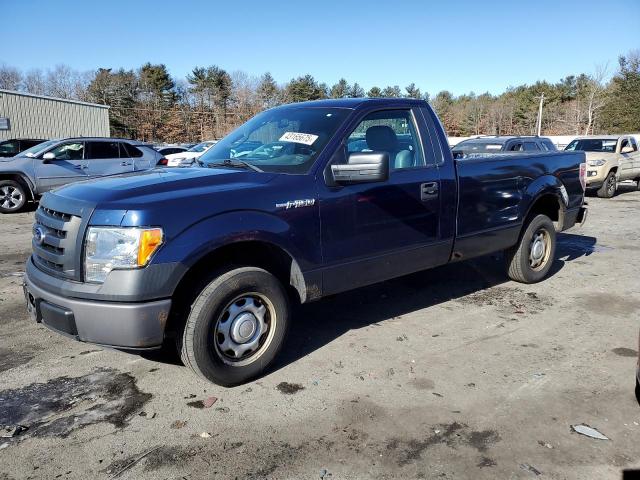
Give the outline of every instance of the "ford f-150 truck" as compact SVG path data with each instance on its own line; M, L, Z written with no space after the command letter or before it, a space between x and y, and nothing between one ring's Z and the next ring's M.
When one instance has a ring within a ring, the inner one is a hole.
M153 349L175 341L185 364L209 381L228 386L256 377L270 364L283 344L293 302L306 302L425 269L504 250L509 277L525 284L543 280L555 259L556 233L584 220L585 153L578 152L542 153L454 160L441 124L427 102L410 99L339 99L285 105L261 113L224 138L200 158L198 167L161 169L78 183L45 194L35 215L33 253L27 264L24 288L29 311L37 322L77 340L123 349Z

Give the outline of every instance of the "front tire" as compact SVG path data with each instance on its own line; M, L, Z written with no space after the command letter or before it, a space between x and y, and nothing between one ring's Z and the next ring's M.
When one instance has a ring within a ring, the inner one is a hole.
M183 363L204 379L222 386L235 386L257 377L269 366L283 345L289 322L289 303L287 295L282 285L275 276L262 269L254 267L241 267L228 270L217 276L204 288L193 303L178 345Z
M615 172L611 171L607 176L604 182L601 187L597 191L597 196L601 198L611 198L615 195L617 188L617 181Z
M22 210L27 202L27 195L25 189L20 183L10 180L0 180L0 213L16 213Z
M508 271L508 275L512 280L523 283L537 283L546 277L555 259L556 243L556 232L552 221L545 215L539 214L532 218L522 235L518 244L513 248L505 252Z

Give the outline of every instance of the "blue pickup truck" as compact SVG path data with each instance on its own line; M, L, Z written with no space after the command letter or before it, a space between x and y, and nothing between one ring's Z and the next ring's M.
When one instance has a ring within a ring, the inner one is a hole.
M556 233L584 220L585 155L578 152L523 154L453 160L442 125L426 101L408 99L342 99L285 105L263 112L234 131L203 155L195 168L167 168L72 184L45 194L36 213L31 256L27 263L24 288L29 311L34 319L53 330L81 341L130 350L156 349L174 340L185 364L207 380L229 387L258 376L272 361L284 342L293 302L305 302L448 263L504 250L508 275L515 281L529 283L543 280L555 259Z

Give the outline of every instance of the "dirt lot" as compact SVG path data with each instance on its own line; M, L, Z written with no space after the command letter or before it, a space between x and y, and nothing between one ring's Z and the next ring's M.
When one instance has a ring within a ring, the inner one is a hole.
M284 356L270 374L255 382L229 390L202 382L169 356L149 359L71 341L29 321L23 303L20 272L29 253L33 212L0 217L0 425L25 424L29 429L10 439L0 439L0 479L47 478L212 478L343 479L390 478L620 478L623 469L640 468L640 409L633 392L640 305L640 194L629 187L612 200L591 199L588 224L560 235L557 263L551 279L526 287L506 280L499 257L489 257L417 274L301 307ZM571 432L571 426L582 422L596 428L611 440L597 440ZM208 408L202 403L212 396L218 400Z

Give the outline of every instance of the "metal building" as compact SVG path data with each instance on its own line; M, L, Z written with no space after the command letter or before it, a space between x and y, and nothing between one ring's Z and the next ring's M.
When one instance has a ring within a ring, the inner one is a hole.
M0 140L15 138L26 138L49 139L69 137L89 136L110 137L109 127L108 106L77 101L50 97L0 89Z

